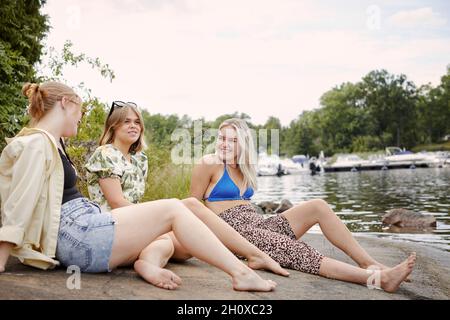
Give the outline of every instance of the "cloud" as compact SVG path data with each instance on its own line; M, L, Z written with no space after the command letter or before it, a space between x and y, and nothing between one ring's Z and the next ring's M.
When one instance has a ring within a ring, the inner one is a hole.
M402 28L432 27L440 27L446 25L447 21L445 18L441 17L438 13L434 12L431 7L424 7L418 9L406 11L402 11L398 12L391 16L388 20L391 25Z
M66 11L71 2L49 0L47 6L53 28L50 33L48 43L59 48L65 39L72 39L76 49L110 64L117 77L112 83L101 79L88 68L78 68L66 73L67 81L75 84L84 81L95 95L110 102L115 99L134 101L155 113L189 114L193 118L213 119L219 115L236 111L244 112L250 115L255 123L264 123L270 115L279 117L283 124L287 124L304 110L318 107L321 94L344 81L356 82L373 69L385 68L392 73L404 73L418 85L431 81L435 84L444 73L450 54L450 42L447 35L430 38L414 34L407 38L392 34L388 36L367 31L362 18L359 27L341 26L338 21L348 18L347 13L336 13L333 8L317 2L289 0L248 0L244 1L186 0L157 1L127 0L128 6L107 0L77 2L80 24L66 24L75 10ZM365 9L353 11L348 14L365 18Z

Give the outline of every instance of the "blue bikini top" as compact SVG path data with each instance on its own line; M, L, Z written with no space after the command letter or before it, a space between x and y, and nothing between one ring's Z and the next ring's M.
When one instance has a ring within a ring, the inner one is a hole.
M210 197L203 199L211 202L218 201L241 200L250 200L254 193L253 188L249 187L241 197L240 190L234 182L229 175L225 163L224 168L224 172L221 178L214 187L209 196Z

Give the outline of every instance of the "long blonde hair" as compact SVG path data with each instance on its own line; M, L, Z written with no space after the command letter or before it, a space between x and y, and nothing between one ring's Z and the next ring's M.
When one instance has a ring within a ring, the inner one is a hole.
M237 118L231 118L221 122L223 123L219 126L219 130L226 126L231 126L236 130L237 136L237 140L239 147L240 152L238 156L237 163L244 177L244 181L243 182L245 187L251 187L256 190L257 188L256 167L257 159L256 150L252 134L245 120Z
M106 119L105 124L104 130L99 141L99 145L110 144L114 142L115 136L115 129L119 126L125 121L127 114L130 109L135 112L138 117L140 121L140 136L138 140L130 146L129 152L134 153L138 152L146 148L144 140L144 125L142 116L139 110L134 106L130 104L126 104L122 107L119 107L114 110L110 116Z

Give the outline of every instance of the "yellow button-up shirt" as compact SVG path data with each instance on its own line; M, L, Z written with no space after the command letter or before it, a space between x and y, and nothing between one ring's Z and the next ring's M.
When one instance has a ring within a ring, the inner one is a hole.
M64 171L55 139L51 134L43 130L34 128L24 128L16 137L7 140L8 144L4 149L0 158L0 185L1 215L0 240L16 244L10 254L20 259L24 264L43 269L52 268L59 264L55 257L61 210L64 182Z

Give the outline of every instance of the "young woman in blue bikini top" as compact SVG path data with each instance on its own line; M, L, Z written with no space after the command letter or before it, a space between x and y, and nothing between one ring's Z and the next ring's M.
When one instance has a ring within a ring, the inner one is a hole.
M203 199L206 206L216 213L219 213L230 208L241 205L248 205L256 189L256 173L255 166L257 157L252 138L249 133L250 131L245 121L238 119L229 119L219 127L219 131L215 154L206 155L202 159L203 164L194 168L192 176L191 191L191 195L199 199Z

